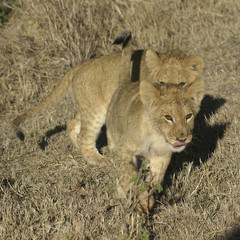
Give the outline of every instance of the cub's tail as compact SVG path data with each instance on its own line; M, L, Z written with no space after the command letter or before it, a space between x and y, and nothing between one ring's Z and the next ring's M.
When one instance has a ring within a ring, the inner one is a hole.
M122 55L120 68L119 77L119 87L123 86L131 82L131 58L134 51L133 47L131 43L132 38L131 31L129 30L123 30L116 38L113 43L114 44L122 44Z
M24 134L20 127L19 127L22 122L32 117L45 110L54 104L62 98L64 97L71 85L72 79L72 74L70 70L62 79L55 88L46 98L46 99L41 102L35 107L19 116L15 119L12 122L12 126L17 136L20 140L24 141Z

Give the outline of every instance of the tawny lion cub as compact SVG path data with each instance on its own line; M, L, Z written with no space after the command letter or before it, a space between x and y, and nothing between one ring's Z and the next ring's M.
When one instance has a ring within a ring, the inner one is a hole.
M101 128L105 121L107 109L112 96L118 85L118 79L121 57L121 52L114 53L90 60L79 64L69 70L56 87L46 98L35 107L29 110L13 120L13 126L19 138L24 141L24 136L23 132L20 128L21 123L45 110L50 107L65 96L69 89L72 88L72 92L77 104L77 112L76 117L69 122L67 126L67 131L72 141L80 150L85 160L91 164L108 164L107 158L104 159L98 152L96 148L96 140ZM197 56L187 56L183 53L179 51L175 51L165 54L159 55L155 52L150 50L146 51L138 50L132 54L131 63L131 79L134 83L135 81L148 80L157 83L164 82L177 84L182 83L188 84L194 81L202 71L204 63L201 57Z
M162 182L173 152L179 152L185 149L186 145L192 140L192 133L194 125L194 119L199 109L200 104L204 94L204 81L198 77L194 82L184 86L169 84L164 84L152 83L147 81L135 82L130 82L130 71L131 49L128 45L122 52L122 58L119 79L119 87L113 95L108 110L106 120L107 133L109 148L117 151L121 158L119 183L120 182L119 194L127 194L131 188L130 180L133 175L137 173L137 157L140 156L149 160L150 176L151 174L150 183L151 186ZM152 208L154 201L152 196L148 196L148 192L144 192L140 198L140 206L145 213Z

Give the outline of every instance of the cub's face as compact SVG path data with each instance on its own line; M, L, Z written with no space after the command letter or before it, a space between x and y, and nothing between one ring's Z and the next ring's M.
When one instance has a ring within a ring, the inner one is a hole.
M203 59L199 56L191 56L187 57L183 52L176 50L163 55L160 58L157 53L151 50L147 50L145 59L147 67L150 73L151 81L157 83L161 82L169 84L192 84L201 73L204 67L204 63Z
M152 124L155 130L164 135L166 141L169 145L170 149L174 152L179 152L183 150L186 146L192 139L192 133L194 125L194 119L196 113L192 104L191 105L191 101L181 96L180 97L176 95L173 99L167 100L159 100L159 103L155 102L156 106L153 105L149 110L149 117Z
M152 125L155 130L164 136L166 141L169 145L170 149L174 152L179 152L183 150L186 146L192 139L192 133L194 125L194 119L199 109L200 104L203 97L204 89L204 83L201 79L188 86L183 87L174 85L166 85L154 86L153 84L146 82L142 82L140 85L140 93L141 99L147 114Z

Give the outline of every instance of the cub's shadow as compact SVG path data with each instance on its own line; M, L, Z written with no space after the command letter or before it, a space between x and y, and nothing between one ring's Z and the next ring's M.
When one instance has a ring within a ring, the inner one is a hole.
M227 238L225 239L230 240L239 240L240 238L240 226L237 226L233 227L233 229L228 233L227 234Z
M38 143L39 147L43 150L45 150L45 149L48 145L48 139L52 136L56 134L66 130L67 126L66 128L66 125L61 125L57 126L53 129L46 132L45 136L41 137L41 138Z
M45 150L48 145L48 140L54 135L66 130L67 129L66 124L64 125L59 125L54 128L55 129L48 130L44 136L42 136L38 142L39 147L43 150ZM96 142L96 146L99 152L102 153L101 149L105 146L107 146L106 128L106 127L104 124L103 127L102 127L97 140Z

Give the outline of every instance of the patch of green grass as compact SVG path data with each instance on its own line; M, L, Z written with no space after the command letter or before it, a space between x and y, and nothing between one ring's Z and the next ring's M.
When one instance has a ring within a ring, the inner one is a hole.
M150 239L150 235L149 231L145 228L142 228L136 239L137 240L149 240Z
M1 26L8 21L11 13L12 13L12 9L9 7L16 1L6 1L0 0L0 26Z
M208 209L212 204L213 206L214 202L209 196L209 192L208 191L204 191L199 197L199 194L196 198L196 200L194 205L194 209L200 209L198 208L204 209Z
M112 181L109 181L107 182L106 191L110 194L116 191L116 183Z

